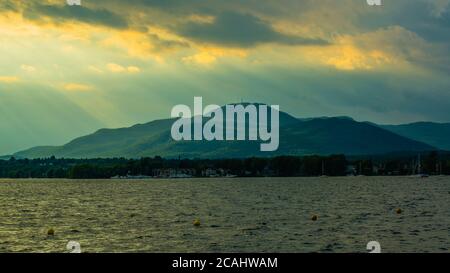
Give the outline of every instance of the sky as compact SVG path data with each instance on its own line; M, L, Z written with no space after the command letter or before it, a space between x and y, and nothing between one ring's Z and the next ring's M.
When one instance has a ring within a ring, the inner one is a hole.
M281 110L298 117L349 116L359 121L370 121L385 124L396 124L420 121L450 122L450 0L383 0L383 6L370 6L363 0L82 0L82 6L68 6L65 0L0 0L0 156L39 145L61 145L76 137L91 133L101 128L117 128L169 117L172 107L178 104L193 105L193 96L202 96L205 104L223 104L244 101L279 105Z

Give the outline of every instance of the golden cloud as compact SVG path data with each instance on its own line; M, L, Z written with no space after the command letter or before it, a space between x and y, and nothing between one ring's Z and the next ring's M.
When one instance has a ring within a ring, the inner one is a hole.
M216 47L199 47L197 53L193 55L186 56L181 59L183 63L204 66L210 66L215 63L216 63L219 58L228 57L232 57L245 58L248 54L246 50L240 49L231 49Z
M127 66L127 71L130 73L139 73L141 71L139 67L133 66L129 66L128 68Z
M34 66L28 65L23 64L22 66L21 64L21 69L27 72L31 73L36 71L36 68Z
M63 89L66 91L90 91L94 89L95 88L89 85L77 83L67 83L63 85Z
M114 63L110 63L108 64L107 65L107 69L112 72L115 73L138 73L141 71L139 67L135 66L131 66L125 67L121 65Z
M85 63L81 64L83 68L88 67L88 71L100 74L109 71L115 73L140 73L142 69L133 65L128 66L111 62L104 67L97 64L114 60L116 56L122 61L124 57L138 58L144 61L151 59L159 63L170 63L170 57L185 64L210 67L223 59L229 59L233 61L251 56L246 64L250 66L254 64L282 65L286 64L320 66L329 66L339 70L370 70L396 66L406 67L416 60L428 60L433 51L418 36L401 27L391 27L367 33L357 32L355 25L347 26L357 34L334 37L330 31L321 24L313 23L317 21L315 13L303 16L301 21L296 22L293 18L264 18L276 31L286 35L304 37L317 37L332 41L330 45L323 46L311 45L296 46L292 45L261 45L255 48L228 48L224 46L209 46L191 41L175 33L173 29L143 22L140 31L133 29L112 29L104 26L78 22L67 21L56 23L44 20L39 22L26 19L18 13L0 14L0 43L3 42L9 50L13 51L17 41L28 41L30 47L37 45L35 50L48 49L52 50L56 48L64 53L63 60L71 63L73 59L78 63L87 58L78 58L78 56L96 58L97 67ZM183 18L183 22L193 22L205 24L214 23L215 16L195 14ZM345 24L337 20L343 16L333 16L334 19L329 22L332 26ZM25 72L32 72L37 69L24 63L21 67ZM438 62L432 59L429 63Z
M215 18L214 16L208 15L192 14L194 15L190 15L187 19L189 21L199 23L210 24L214 22Z
M19 82L20 80L20 78L15 76L0 76L0 82L3 83L9 84Z
M400 67L404 69L413 67L416 63L424 62L429 59L430 45L415 34L401 27L390 27L385 29L381 29L376 31L354 35L343 35L335 38L333 45L326 47L311 47L307 48L302 52L308 61L334 67L339 70L367 70L391 68L393 66Z

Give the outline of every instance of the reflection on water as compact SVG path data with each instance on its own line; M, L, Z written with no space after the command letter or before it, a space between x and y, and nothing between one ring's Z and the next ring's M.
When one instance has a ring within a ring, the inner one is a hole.
M450 177L437 177L428 179L379 177L355 177L351 178L282 178L151 180L122 181L118 180L71 181L67 180L0 180L0 252L64 252L68 241L74 240L80 242L83 252L365 252L368 241L380 241L383 252L448 252L450 248ZM55 229L55 236L47 237L48 228ZM201 227L195 227L192 223L197 218L201 220ZM318 215L318 221L311 221L311 215ZM401 214L396 213L397 208L403 209Z

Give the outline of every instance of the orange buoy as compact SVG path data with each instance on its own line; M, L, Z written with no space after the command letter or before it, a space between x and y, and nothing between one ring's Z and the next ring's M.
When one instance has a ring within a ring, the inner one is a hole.
M55 232L53 228L51 228L47 231L47 235L50 236L54 236L55 234Z

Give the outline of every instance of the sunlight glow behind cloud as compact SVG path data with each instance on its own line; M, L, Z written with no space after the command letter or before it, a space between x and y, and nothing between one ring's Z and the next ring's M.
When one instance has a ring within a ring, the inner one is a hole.
M173 104L190 102L193 96L202 95L212 103L221 104L243 100L279 104L283 110L298 116L348 115L357 119L385 123L396 123L422 120L449 121L450 97L450 9L448 0L386 0L382 8L368 7L363 0L271 0L165 1L111 0L83 1L83 7L68 7L63 0L5 1L0 4L0 99L4 107L0 122L10 134L22 132L16 119L27 120L27 130L34 136L42 133L39 122L32 122L36 116L45 117L46 131L31 142L24 141L10 144L6 135L0 135L0 154L36 145L51 144L49 135L69 137L60 133L61 118L67 115L79 120L79 130L69 128L66 132L75 138L82 132L95 131L99 126L120 127L167 117Z

